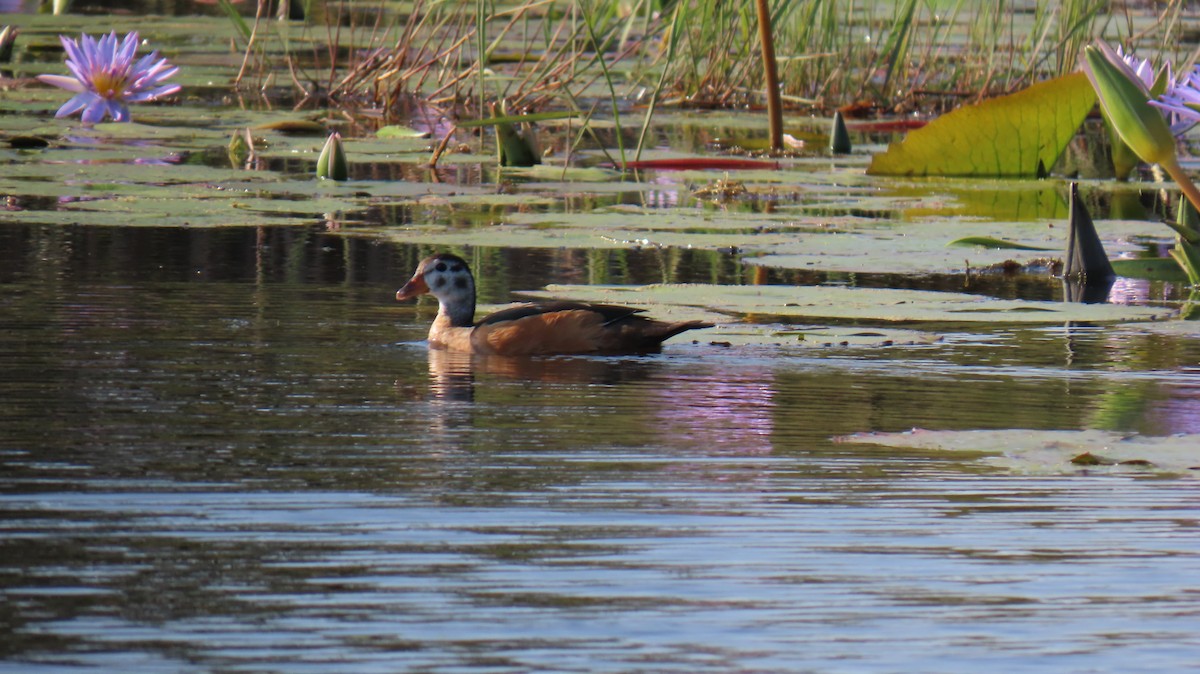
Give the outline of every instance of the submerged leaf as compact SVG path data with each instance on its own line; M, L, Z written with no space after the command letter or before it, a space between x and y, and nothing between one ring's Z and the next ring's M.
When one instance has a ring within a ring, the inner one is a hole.
M950 242L946 246L980 247L992 249L1002 249L1023 250L1044 251L1053 250L1049 248L1028 245L996 238L983 236L973 236L961 238Z
M1052 167L1095 103L1095 94L1086 77L1079 72L1037 84L1018 92L958 109L909 134L904 141L891 144L886 152L874 156L867 173L873 175L918 176L979 176L1036 177L1039 166Z

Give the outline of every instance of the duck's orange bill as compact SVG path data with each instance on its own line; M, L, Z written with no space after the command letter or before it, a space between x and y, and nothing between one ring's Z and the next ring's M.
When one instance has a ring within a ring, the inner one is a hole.
M406 283L396 294L396 299L401 301L410 299L429 292L429 288L424 279L422 274L418 274Z

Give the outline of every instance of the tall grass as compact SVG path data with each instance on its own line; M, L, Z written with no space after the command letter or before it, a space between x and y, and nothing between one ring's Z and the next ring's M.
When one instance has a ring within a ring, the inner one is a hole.
M865 99L884 107L917 105L916 97L984 95L1015 89L1044 77L1074 70L1077 51L1092 38L1109 4L1107 0L1069 0L1037 3L1031 13L1006 0L976 0L871 2L867 0L776 0L772 5L784 92L795 102L830 108ZM761 84L760 71L752 66L754 45L747 38L752 20L740 2L695 2L684 51L692 57L668 65L682 84L681 97L695 104L723 104L753 95ZM714 51L710 45L726 46Z
M379 106L386 117L414 98L458 115L481 116L492 103L504 102L515 113L551 108L585 110L604 100L617 117L638 91L653 93L652 104L728 107L763 103L763 72L754 0L414 0L402 5L378 0L375 20L362 16L371 6L340 1L324 3L323 26L312 20L292 42L312 44L314 64L301 65L291 49L284 52L292 82L337 100L356 100ZM1009 91L1076 69L1080 47L1100 35L1173 58L1178 71L1195 61L1200 51L1179 49L1190 19L1187 0L1114 6L1111 0L770 0L769 6L783 99L792 106L829 110L857 102L889 110L931 109ZM263 1L252 25L243 20L237 27L246 44L247 62L270 70L262 51L265 30L287 37L287 30L267 27ZM303 68L326 68L321 77Z

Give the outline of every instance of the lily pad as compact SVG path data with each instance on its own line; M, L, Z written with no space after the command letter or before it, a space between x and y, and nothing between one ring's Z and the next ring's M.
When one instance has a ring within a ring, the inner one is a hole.
M954 452L975 452L991 455L984 460L988 463L1022 473L1058 474L1087 472L1126 473L1159 472L1200 476L1200 435L1178 435L1163 437L1130 436L1101 430L1076 431L1072 430L1054 431L1016 429L1006 430L934 431L918 429L901 433L862 433L834 438L839 442L877 445L899 448L926 449Z
M376 137L381 138L429 138L428 132L420 131L409 127L397 125L390 125L379 128L376 132Z
M1182 283L1187 283L1188 278L1176 261L1170 258L1133 258L1113 260L1110 261L1113 271L1118 275L1124 277Z
M255 126L253 130L268 130L288 134L318 136L325 136L330 132L325 125L311 120L301 119L284 119L268 122Z
M544 290L521 293L535 297L580 300L651 307L670 306L695 307L733 315L785 317L800 319L847 319L889 322L1028 324L1075 322L1125 322L1168 318L1172 312L1161 308L1120 305L1002 300L976 295L900 289L852 288L837 286L730 286L699 284L662 284L645 286L611 286L551 285Z
M979 236L971 236L948 242L946 246L975 247L995 249L1018 250L1048 251L1055 249L1029 245L997 238L993 237Z
M877 273L947 273L994 266L1012 261L1023 265L1060 257L1067 240L1066 223L1026 222L985 222L965 223L956 218L931 218L920 221L900 223L867 219L840 222L827 228L822 234L798 235L786 242L760 245L754 240L743 242L742 249L760 256L748 258L747 263L784 268ZM1113 254L1138 252L1141 247L1135 240L1159 238L1168 233L1157 223L1132 221L1103 221L1097 225L1104 237L1104 246ZM1002 239L1022 247L992 248L947 246L966 228L987 239Z
M936 333L906 329L847 326L787 326L778 324L722 323L700 334L704 340L716 345L731 346L772 346L826 349L846 348L855 349L876 349L897 346L922 346L937 343L942 338Z
M1024 90L957 109L908 134L904 141L891 144L887 151L874 157L867 171L870 175L916 176L932 175L949 176L1035 177L1048 171L1052 167L1095 104L1096 98L1090 83L1081 72L1068 75L1034 85Z

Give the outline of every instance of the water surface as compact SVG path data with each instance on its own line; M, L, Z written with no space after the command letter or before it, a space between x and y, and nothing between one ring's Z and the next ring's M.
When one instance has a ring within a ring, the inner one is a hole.
M967 456L832 442L838 434L923 428L1102 428L1149 435L1200 431L1199 345L1186 338L1080 325L951 331L936 345L877 349L727 348L680 338L656 356L473 360L428 353L422 341L433 305L397 305L391 298L423 251L298 228L250 230L98 229L12 226L0 227L0 671L7 672L460 672L745 672L1180 671L1199 662L1200 488L1192 477L1008 474ZM575 279L564 253L511 251L499 256L484 299L507 302L508 291ZM613 266L614 282L648 282L650 256ZM680 280L706 280L712 269L683 265Z

